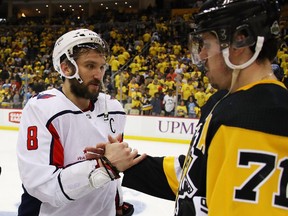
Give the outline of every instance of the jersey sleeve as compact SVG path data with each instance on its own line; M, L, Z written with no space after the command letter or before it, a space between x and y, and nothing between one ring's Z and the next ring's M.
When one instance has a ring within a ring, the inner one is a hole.
M58 207L74 200L82 197L93 190L93 189L89 184L88 174L96 167L96 161L92 160L79 162L66 167L61 166L61 162L63 158L63 151L61 151L61 145L58 146L57 164L52 158L51 153L52 146L55 145L54 138L46 126L46 116L44 112L40 107L28 102L25 107L22 114L17 144L17 155L20 177L24 187L29 194L42 202L47 202L53 206Z
M288 150L287 143L288 139L282 136L270 134L253 130L222 125L214 136L210 145L209 154L218 156L208 158L207 183L207 201L211 215L217 215L221 212L222 215L257 215L255 214L264 215L283 215L287 214L287 180L285 170L287 170L287 154Z
M140 191L147 194L161 198L171 200L175 200L176 194L178 187L180 179L180 175L182 168L184 162L185 156L175 157L155 157L147 156L143 161L131 168L125 171L122 183L123 186Z

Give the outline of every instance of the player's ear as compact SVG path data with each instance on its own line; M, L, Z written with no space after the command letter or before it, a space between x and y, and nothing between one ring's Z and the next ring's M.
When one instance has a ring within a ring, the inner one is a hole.
M250 43L250 37L246 37L245 35L240 32L239 34L235 33L233 40L233 42L231 46L230 53L231 54L237 57L238 57L244 53L247 53L247 51L250 51L249 45L250 46L249 41ZM251 55L253 54L251 53L250 53ZM247 43L248 45L246 45Z
M65 62L63 62L60 64L61 68L61 69L65 75L70 76L72 75L72 71L68 64Z

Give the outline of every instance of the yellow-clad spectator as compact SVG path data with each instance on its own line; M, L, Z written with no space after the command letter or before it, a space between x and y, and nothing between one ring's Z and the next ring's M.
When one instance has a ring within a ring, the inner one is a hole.
M132 97L132 92L139 88L139 85L137 84L135 76L133 76L128 84L128 97L132 98L130 97Z
M158 90L163 92L165 94L167 91L168 90L168 86L164 83L160 85L162 86L161 87L160 86ZM161 88L161 90L159 89Z
M288 51L284 51L279 57L279 60L281 63L285 61L288 57Z
M199 79L201 77L202 73L198 68L196 65L194 68L194 70L191 74L191 78L192 77Z
M131 95L132 101L133 103L133 99L134 101L136 97L140 98L140 102L142 98L142 94L139 88L140 87L137 87L133 90L135 91L132 91Z
M282 59L281 58L283 54L285 54L284 48L282 47L280 47L277 52L277 54L278 64L279 62L280 64Z
M188 80L190 77L191 79L191 72L186 70L184 70L183 73L183 79Z
M5 93L5 89L3 89L3 85L0 85L0 95L4 95Z
M148 94L152 97L154 97L155 93L158 92L158 88L160 87L160 83L159 83L158 79L154 79L152 82L147 85L148 90L149 88Z
M178 41L175 41L175 45L173 45L173 54L177 55L176 56L180 54L182 48Z
M129 52L128 51L124 49L123 52L124 57L125 55L125 60L127 61L130 57L131 56Z
M201 114L201 108L197 106L194 108L196 115L197 116L195 117L200 118Z
M123 74L126 81L128 81L130 77L130 75L128 71L129 70L126 70L122 71L122 73Z
M137 74L135 73L141 69L141 63L139 63L137 59L134 59L133 61L129 66L130 69L132 74Z
M163 75L165 71L168 66L169 66L169 62L164 61L164 59L159 59L159 62L156 66L157 70L158 69Z
M201 87L199 88L198 89L198 90L194 95L196 102L200 108L201 107L205 104L206 100L205 102L206 95L204 91L204 89L205 88Z
M112 54L115 55L121 50L121 48L119 44L120 43L115 43L111 48Z
M145 31L147 32L143 35L143 42L145 43L150 42L151 38L151 33L149 31Z
M7 37L3 35L2 35L0 39L0 42L3 47L6 45L7 41Z
M118 30L114 28L112 28L112 30L110 32L110 36L112 39L116 39Z
M126 79L123 73L118 73L114 78L114 84L116 88L120 88L120 84L122 81L122 85L125 79L126 81Z
M117 87L117 92L115 96L115 97L118 101L122 102L122 104L128 103L127 102L128 96L127 94L128 90L126 85L123 85L121 89L120 86L118 89Z
M192 84L192 78L188 78L187 83L183 83L182 88L182 99L186 102L191 95L192 95L194 90L194 86Z
M31 64L28 63L30 62L26 62L26 63L23 67L24 71L26 69L30 71L33 71L33 68Z
M115 73L119 70L120 66L120 62L118 60L118 56L117 56L111 61L110 65L111 63L111 69L112 73Z
M194 77L192 77L192 84L194 87L193 94L195 94L198 90L198 86L200 86L200 81Z
M178 66L179 62L177 59L173 59L175 60L171 60L170 63L173 68L175 68L177 64Z
M124 54L122 53L118 55L118 60L120 64L120 66L124 65L126 62L126 58Z
M145 63L145 59L143 55L136 55L135 58L136 61L137 59L137 62L141 64L141 65Z
M157 51L158 55L159 60L160 59L163 59L167 57L167 54L165 46L164 46L160 44L158 47Z
M156 56L158 52L158 50L156 42L152 42L150 47L149 50L149 54L152 56Z
M202 80L204 85L204 88L207 88L209 84L209 78L205 75L204 75Z
M135 42L135 50L138 52L136 53L140 53L141 52L144 45L144 43L141 37L139 36L138 40Z
M175 85L175 81L171 79L173 78L169 77L171 76L167 77L165 82L164 83L168 88L169 89L174 89Z
M216 89L215 89L210 85L212 87L208 88L208 92L207 90L206 88L205 102L206 103L209 99L216 91Z
M11 56L7 58L6 63L8 66L14 66L15 64L15 59Z
M12 51L11 47L6 47L4 50L4 52L5 56L9 56L12 52Z
M131 103L131 107L132 109L136 109L139 110L140 113L142 107L141 98L137 96L138 97L133 98Z
M188 113L187 107L184 101L185 100L181 100L179 105L176 106L176 116L179 117L187 117Z

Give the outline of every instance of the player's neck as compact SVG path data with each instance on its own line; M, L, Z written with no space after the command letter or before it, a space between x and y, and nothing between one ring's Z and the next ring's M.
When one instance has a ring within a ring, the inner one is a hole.
M248 68L244 69L241 71L240 72L234 87L233 89L234 91L242 87L265 79L265 80L269 79L270 80L277 80L272 70L271 64L267 61L261 64L254 63L250 66Z

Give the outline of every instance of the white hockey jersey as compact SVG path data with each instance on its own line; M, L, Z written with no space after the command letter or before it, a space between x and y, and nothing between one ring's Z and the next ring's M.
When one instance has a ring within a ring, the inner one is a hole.
M97 189L91 187L89 183L88 175L95 168L96 160L86 161L83 150L86 146L94 146L98 143L108 141L108 134L115 136L123 133L126 119L126 115L120 103L116 100L110 98L110 96L100 93L96 102L92 105L90 110L82 111L77 107L60 91L55 89L45 91L30 99L23 109L17 145L17 154L20 176L23 184L24 192L18 212L20 216L34 216L32 215L49 216L116 216L115 203L115 196L117 188L118 180L109 182L101 188ZM107 113L108 111L108 118L104 118Z

